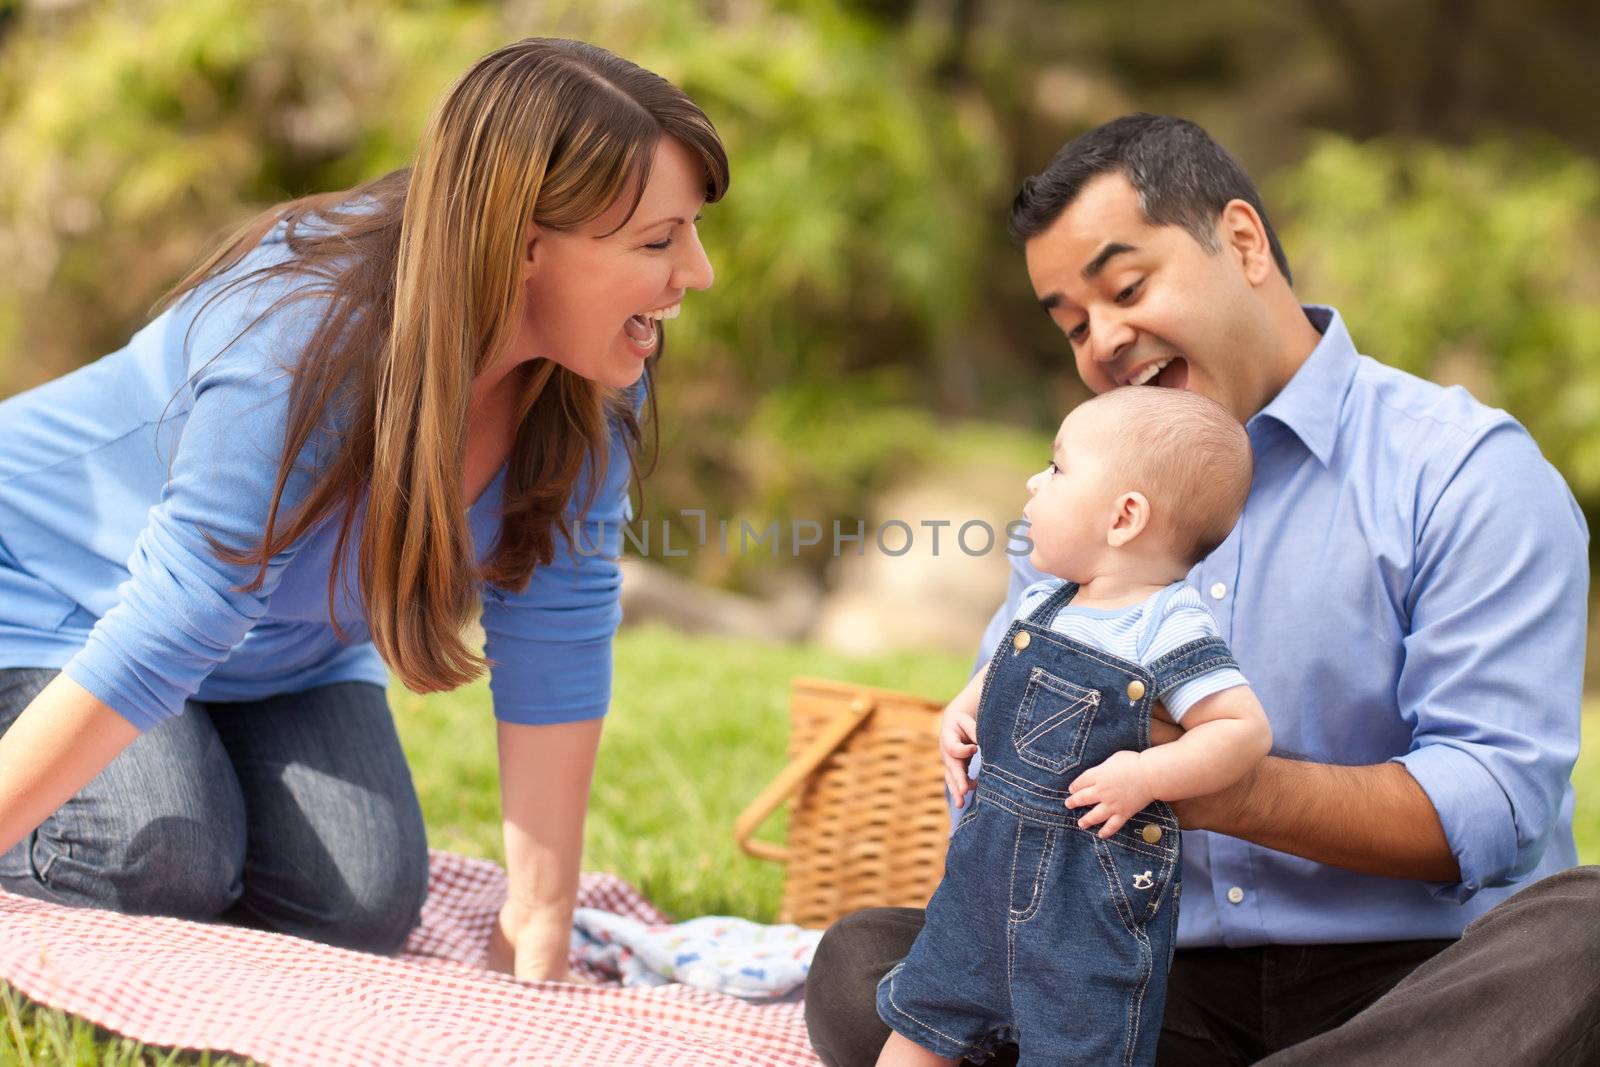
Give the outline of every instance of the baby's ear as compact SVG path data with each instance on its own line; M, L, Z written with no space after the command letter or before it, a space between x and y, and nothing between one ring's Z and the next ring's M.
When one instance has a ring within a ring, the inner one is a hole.
M1107 544L1113 548L1123 548L1144 532L1151 520L1151 506L1145 495L1137 491L1129 491L1119 495L1114 502L1112 521L1107 533Z

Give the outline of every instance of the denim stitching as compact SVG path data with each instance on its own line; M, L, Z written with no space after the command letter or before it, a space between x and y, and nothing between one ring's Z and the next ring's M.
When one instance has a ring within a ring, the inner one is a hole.
M1043 826L1078 828L1077 812L1064 810L1060 813L1031 808L1016 802L991 789L982 794L986 802L997 806L1020 818ZM1174 860L1176 852L1173 847L1151 846L1126 826L1110 839L1131 851L1169 863ZM1175 819L1168 820L1158 812L1155 817L1141 815L1141 822L1161 827L1164 833L1178 833L1179 829ZM998 767L985 768L985 773L993 772L997 778L1011 778Z
M1158 673L1171 663L1214 648L1221 650L1222 654L1227 654L1226 644L1216 637L1203 637L1180 646L1170 651L1149 665L1149 670L1153 673Z
M1040 859L1036 868L1029 906L1021 913L1013 913L1010 921L1017 924L1024 923L1032 919L1042 904L1044 897L1041 891L1043 881L1053 855L1058 828L1048 826L1045 830L1045 840Z
M892 1006L905 1017L965 1050L980 1051L977 1047L950 1035L929 1024L907 1010L896 1001L894 991L893 972L891 972L889 984L888 998Z
M1013 731L1013 747L1019 757L1032 766L1054 773L1062 773L1080 763L1094 720L1094 713L1099 703L1099 692L1081 687L1058 678L1040 667L1034 666L1014 720ZM1041 687L1067 699L1076 699L1077 703L1071 706L1088 705L1083 710L1072 715L1065 715L1066 709L1055 714L1061 718L1054 726L1036 735L1032 730L1024 731L1022 710L1033 706ZM1079 735L1073 743L1071 758L1058 764L1028 751L1026 745L1035 743L1051 731L1076 719ZM1045 679L1058 683L1068 690L1064 692L1053 688Z
M1230 657L1217 657L1210 660L1203 661L1175 674L1165 676L1159 688L1159 694L1164 695L1170 692L1172 688L1192 678L1230 667L1237 669L1237 663Z

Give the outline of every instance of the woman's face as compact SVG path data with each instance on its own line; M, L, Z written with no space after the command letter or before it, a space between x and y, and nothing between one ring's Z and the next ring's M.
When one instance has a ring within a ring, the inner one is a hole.
M624 225L630 199L619 199L597 218L575 231L559 232L534 226L524 266L525 301L515 359L548 358L580 375L609 387L625 387L635 382L659 344L661 319L676 317L685 291L707 289L715 277L694 225L705 200L705 171L698 158L673 137L663 137L656 150L649 178L636 210Z

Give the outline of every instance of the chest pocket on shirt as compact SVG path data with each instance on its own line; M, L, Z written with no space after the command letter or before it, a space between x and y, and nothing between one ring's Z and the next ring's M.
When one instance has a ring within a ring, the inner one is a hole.
M1037 666L1031 671L1015 721L1014 742L1018 757L1026 763L1053 773L1061 773L1077 765L1081 759L1100 700L1099 692L1060 678Z

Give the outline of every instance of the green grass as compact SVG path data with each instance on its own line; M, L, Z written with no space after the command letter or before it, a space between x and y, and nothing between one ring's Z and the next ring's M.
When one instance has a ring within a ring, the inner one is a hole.
M595 778L586 837L585 869L612 871L632 883L675 918L722 913L770 921L778 908L782 869L743 855L731 841L732 820L782 765L786 740L788 680L797 674L836 677L938 697L953 694L964 680L969 661L964 655L914 654L860 660L811 648L686 635L649 627L623 631L617 642L614 705L606 726ZM502 861L493 723L486 684L422 698L395 685L390 696L425 812L432 846ZM37 1007L0 984L0 1067L12 1064L235 1064L234 1059L152 1050L55 1011ZM1600 752L1586 743L1574 774L1579 800L1574 826L1582 862L1600 863ZM1585 714L1585 740L1600 737L1600 706ZM781 841L785 822L781 811L762 834Z

